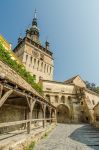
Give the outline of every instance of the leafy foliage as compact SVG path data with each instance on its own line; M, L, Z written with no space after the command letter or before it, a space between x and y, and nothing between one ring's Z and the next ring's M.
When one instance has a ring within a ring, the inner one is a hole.
M91 83L87 81L84 83L86 83L86 87L91 90L97 93L98 95L99 93L99 87L95 87L97 86L93 83Z
M96 87L96 93L98 93L99 95L99 87Z
M6 50L0 42L0 58L6 63L13 69L23 78L30 84L32 84L30 85L38 91L38 92L42 93L42 88L40 84L38 83L39 84L35 83L35 77L33 77L30 73L26 71L25 67L21 64L17 62L17 61L12 59L11 56L10 51Z

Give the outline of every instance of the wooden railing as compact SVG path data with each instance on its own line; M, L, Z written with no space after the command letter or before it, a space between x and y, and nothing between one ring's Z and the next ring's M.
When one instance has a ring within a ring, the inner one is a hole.
M30 133L31 129L32 122L42 122L43 127L47 126L45 125L48 120L50 124L54 122L56 122L56 118L47 118L45 119L31 119L19 121L9 122L0 123L0 128L8 127L13 126L24 124L25 124L27 129L27 133Z

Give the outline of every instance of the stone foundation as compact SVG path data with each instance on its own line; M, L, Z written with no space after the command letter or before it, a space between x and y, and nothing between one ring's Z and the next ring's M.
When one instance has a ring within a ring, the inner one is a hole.
M23 138L20 140L16 142L14 140L13 144L12 144L9 146L5 148L1 149L0 150L23 150L34 141L36 143L40 141L40 139L44 138L46 132L47 133L48 133L52 131L52 129L54 129L56 125L54 124L51 125L51 126L41 130L40 132L40 130L34 133L35 134L32 133L28 135L28 133L24 138L23 140Z

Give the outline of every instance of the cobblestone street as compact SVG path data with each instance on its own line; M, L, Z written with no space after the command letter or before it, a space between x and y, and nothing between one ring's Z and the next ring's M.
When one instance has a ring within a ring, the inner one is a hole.
M97 129L91 126L92 125L84 124L58 124L57 126L52 133L49 134L48 137L46 137L43 139L36 145L35 150L99 150L99 129Z

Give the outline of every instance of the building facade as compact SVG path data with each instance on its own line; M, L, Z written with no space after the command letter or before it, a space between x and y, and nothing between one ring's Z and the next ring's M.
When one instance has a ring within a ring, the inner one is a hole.
M43 89L43 94L47 101L54 105L57 109L57 121L61 123L65 123L76 122L74 123L82 122L93 123L94 121L94 112L93 108L96 106L99 101L99 95L87 89L85 83L79 75L73 77L63 82L61 82L53 81L53 76L54 66L53 59L53 55L49 48L49 44L47 40L45 43L45 47L41 44L39 36L39 30L37 22L36 11L32 22L32 26L26 30L26 36L23 38L20 37L18 40L18 43L14 50L15 53L21 61L25 66L27 70L28 71L36 78L36 82L41 82Z
M42 45L39 38L39 30L37 22L36 11L35 14L34 18L32 22L32 26L26 30L26 35L23 39L20 37L19 37L17 46L14 49L15 54L16 54L25 66L28 72L29 71L35 78L37 83L41 79L53 80L53 71L54 69L53 58L52 54L53 55L49 48L49 43L47 40L45 43L45 47L43 46Z
M83 80L82 80L80 76L76 76L72 78L63 82L59 82L53 81L43 80L42 83L44 96L46 99L48 101L54 105L56 107L57 111L57 121L60 123L77 123L81 122L90 123L94 123L94 111L93 109L95 105L99 102L99 95L94 92L91 91L87 89L85 84Z

